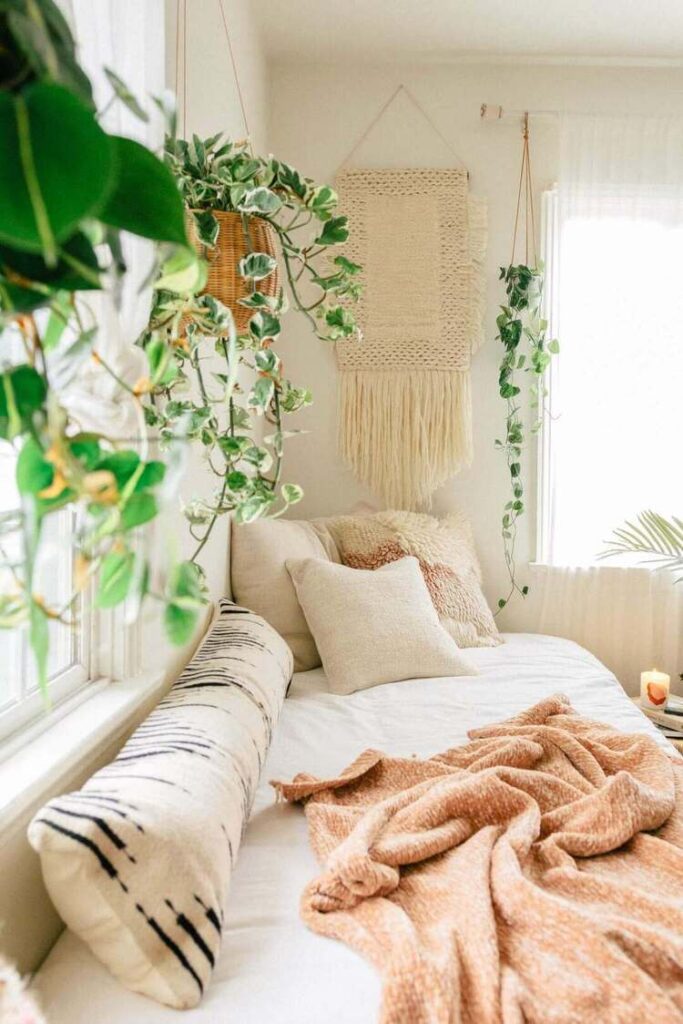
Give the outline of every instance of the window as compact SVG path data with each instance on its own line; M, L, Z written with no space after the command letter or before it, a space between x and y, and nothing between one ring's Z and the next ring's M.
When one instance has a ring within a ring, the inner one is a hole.
M591 202L563 205L554 191L544 198L545 227L546 299L552 334L560 339L561 349L549 378L551 420L543 430L540 463L539 561L557 565L593 564L612 530L647 507L667 514L680 514L683 503L680 450L683 383L683 290L680 283L683 224L672 214L665 198L639 196L637 209L628 196L590 196Z
M45 703L39 691L33 658L25 630L3 629L0 633L0 739L22 727L42 712ZM50 623L50 647L48 663L49 692L52 703L57 703L85 683L89 677L89 641L90 623L85 602L81 601L70 613L78 622L78 626L63 625L56 622ZM63 608L73 592L72 539L75 514L68 509L47 518L41 548L41 561L36 574L35 591L43 596L50 607ZM0 514L19 508L19 499L14 479L16 453L9 443L0 441ZM21 558L20 538L17 533L3 537L3 549L10 562L19 562Z

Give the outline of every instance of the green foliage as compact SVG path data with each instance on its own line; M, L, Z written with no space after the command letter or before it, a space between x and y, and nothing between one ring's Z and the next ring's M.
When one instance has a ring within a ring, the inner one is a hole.
M211 295L199 294L202 282L196 282L177 256L162 269L149 328L138 341L148 355L151 385L146 400L146 421L155 427L163 444L171 444L180 436L202 443L206 462L217 478L213 495L192 501L184 508L192 536L198 541L193 560L199 556L219 516L232 511L238 522L250 522L264 515L279 516L304 496L299 485L281 482L285 438L296 433L283 428L283 417L297 412L312 401L309 389L295 386L283 373L282 363L273 346L278 343L288 302L283 290L276 296L264 296L258 285L275 271L278 261L269 254L249 250L249 217L266 219L276 233L294 305L306 315L320 338L333 341L356 334L353 314L341 301L358 299L361 267L337 253L326 274L316 262L329 248L347 240L346 218L333 216L338 200L330 186L318 186L284 163L254 156L246 144L222 141L221 135L202 140L195 136L192 141L167 140L167 158L194 222L199 240L210 249L218 241L218 223L213 212L226 210L242 214L247 252L237 267L245 282L245 295L238 303L252 312L246 332L236 334L232 312ZM306 302L299 294L299 280L305 276L317 294ZM254 441L257 419L264 419L269 428L261 444ZM179 632L183 616L175 606L166 617ZM170 281L177 286L173 294L168 288Z
M552 355L559 352L559 342L547 339L547 321L541 317L543 278L543 268L530 268L524 265L510 265L500 268L499 279L505 282L507 300L496 320L498 331L497 339L503 344L504 352L499 369L499 392L507 407L505 438L494 441L496 448L505 455L510 479L511 495L505 506L501 521L501 528L506 566L510 582L509 593L497 601L499 610L503 609L516 592L525 598L530 590L527 585L520 586L516 577L515 550L518 520L525 513L524 492L520 460L527 443L523 413L519 397L522 390L517 381L519 371L532 375L531 400L533 418L530 433L537 433L545 413L545 399L547 395L544 379Z
M189 641L192 635L201 606L206 603L205 590L201 570L195 563L179 563L173 572L169 581L166 607L164 615L167 633L174 643L181 645Z
M115 179L116 163L111 140L99 126L93 114L78 98L61 86L44 82L32 84L16 95L0 91L0 146L3 156L0 166L0 202L3 212L0 228L0 240L20 250L42 254L49 267L56 263L60 243L69 239L80 222L95 213L104 201Z
M282 289L277 296L265 296L258 287L277 267L269 254L248 251L239 269L246 282L242 305L252 312L247 331L236 335L232 311L204 290L208 269L185 238L185 206L191 210L200 240L210 248L218 239L215 209L240 212L246 230L251 216L266 220L276 233L291 298L320 338L334 341L357 333L349 304L358 298L360 267L338 253L325 263L326 254L349 236L345 217L336 215L337 198L330 186L318 186L281 161L254 156L246 144L207 140L168 140L165 163L134 140L109 135L102 127L68 27L53 0L0 0L0 273L0 327L21 338L25 359L17 364L0 360L0 442L15 447L21 507L0 516L0 629L27 625L41 686L45 686L50 621L72 624L79 592L93 585L98 606L108 610L127 600L135 610L146 597L162 604L167 635L176 644L189 639L206 596L198 558L219 515L232 511L240 522L282 513L303 496L297 484L281 482L284 440L297 432L284 429L283 419L311 402L310 392L287 379L275 349L289 302ZM117 297L125 270L120 234L123 230L156 241L158 274L150 326L137 341L147 354L148 372L132 387L116 375L97 349L98 324L81 294L107 286ZM169 455L165 465L96 433L83 434L60 403L56 377L48 363L57 354L61 384L73 380L87 360L94 360L135 403ZM213 496L193 501L184 510L197 545L191 560L173 566L155 583L140 531L155 518L178 481L178 442L198 441L217 480ZM74 509L78 526L74 542L75 592L62 607L49 607L33 587L45 519L64 507ZM106 69L113 97L144 121L148 114L114 70ZM6 559L1 541L20 533L21 564ZM263 441L256 439L258 418L270 425ZM166 96L154 102L174 121Z
M184 509L191 533L198 543L191 561L198 558L219 516L233 511L238 522L249 522L263 515L280 515L303 496L300 488L292 483L280 486L284 437L294 432L283 431L282 416L295 412L311 402L310 391L296 387L283 375L281 360L272 346L280 336L285 299L282 294L266 308L254 301L257 310L250 319L247 333L237 336L231 312L210 294L177 296L160 289L148 329L138 341L147 352L153 385L146 397L146 421L155 428L163 446L171 445L180 437L201 443L207 464L216 476L216 489L212 496L191 501ZM256 422L261 417L273 428L261 444L254 440ZM176 608L166 620L177 625L183 618ZM160 377L156 366L166 364L166 372ZM211 360L211 371L205 366Z
M16 478L22 506L0 517L0 539L20 533L23 561L18 564L1 555L0 628L14 628L26 622L41 685L45 686L50 620L70 623L77 593L62 608L50 608L32 587L45 519L68 505L78 512L75 562L78 591L97 578L97 603L105 608L113 607L136 589L145 592L149 573L135 541L136 531L158 513L157 492L165 477L163 463L143 460L136 452L115 446L103 436L81 434L60 405L53 374L48 375L47 353L62 350L62 380L73 378L86 358L98 360L104 372L111 372L95 351L96 324L83 322L83 307L76 293L102 288L105 273L116 278L126 272L121 257L120 228L166 245L165 257L182 252L186 277L202 282L197 260L186 239L182 201L167 165L138 143L108 135L100 125L87 76L79 66L69 27L52 0L5 0L0 3L0 247L0 328L22 339L25 362L0 361L0 443L12 445L17 453ZM115 96L138 116L147 116L116 73L107 71ZM154 372L154 382L170 382L168 361ZM165 605L175 597L158 595ZM42 307L45 316L33 316Z
M178 202L178 195L173 177L166 166L159 161L156 156L138 142L125 138L113 137L113 141L118 177L116 183L99 213L100 219L105 223L151 239L182 245L187 244L183 212Z
M612 535L606 543L610 546L598 556L603 559L627 554L639 554L650 556L642 560L661 569L667 569L673 572L683 571L683 520L673 516L669 518L648 509L638 515L635 522L627 521L619 528L614 530ZM683 582L683 576L679 576L675 582Z
M247 143L224 141L220 134L204 140L196 136L190 141L170 137L166 145L167 160L177 179L187 207L193 217L198 237L209 249L218 242L218 224L213 211L231 211L247 216L256 216L268 222L276 233L293 305L305 315L318 337L330 341L353 337L358 332L350 305L361 294L358 279L361 268L339 254L331 260L335 271L327 274L328 250L344 243L350 235L346 217L336 215L338 197L330 186L317 184L287 164L272 157L266 159L254 155ZM267 278L275 269L276 261L266 253L251 252L240 262L239 271L246 281L253 283ZM310 299L303 291L313 291ZM345 302L343 310L338 300Z

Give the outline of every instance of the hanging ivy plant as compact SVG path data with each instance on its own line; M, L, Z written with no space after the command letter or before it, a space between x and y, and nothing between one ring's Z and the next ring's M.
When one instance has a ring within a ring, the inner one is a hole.
M530 435L536 435L543 421L547 392L545 377L552 356L560 351L557 339L547 339L548 322L541 315L543 280L543 269L513 264L500 268L499 279L505 282L507 300L496 320L498 331L497 339L501 342L505 350L499 371L499 392L507 407L505 438L495 440L495 445L505 456L509 474L511 495L505 506L502 518L502 534L506 567L510 582L508 595L497 600L499 610L503 609L516 592L524 598L530 589L527 584L520 585L517 579L515 555L518 519L525 513L525 493L521 470L523 453L527 445L524 415L520 398L522 391L519 381L519 373L532 374L531 394L532 420L529 430Z
M337 250L348 238L347 218L337 215L337 195L331 187L317 184L280 160L255 156L246 142L234 143L218 134L208 139L167 139L166 156L194 225L197 240L210 261L222 241L216 213L231 213L241 220L246 249L251 241L253 219L268 224L278 243L272 254L245 250L242 245L223 253L231 276L240 282L229 307L214 294L205 294L206 267L186 266L186 257L179 253L176 268L156 281L157 298L148 329L138 341L158 368L147 384L145 412L148 424L158 430L162 444L183 435L202 445L206 463L217 479L214 492L188 502L184 510L197 546L191 559L198 558L219 516L232 512L242 524L266 515L280 515L303 496L299 485L281 481L285 440L297 431L284 430L284 418L312 402L310 390L294 385L284 372L282 360L275 350L290 299L321 340L334 341L357 333L350 304L360 296L360 268ZM288 289L270 287L280 264ZM265 431L256 430L259 419L267 425Z

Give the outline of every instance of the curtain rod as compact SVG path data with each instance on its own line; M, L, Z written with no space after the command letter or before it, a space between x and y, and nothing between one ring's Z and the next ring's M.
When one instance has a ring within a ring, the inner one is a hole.
M560 116L560 111L556 110L543 110L539 109L515 110L504 109L503 106L484 103L480 105L480 116L482 120L489 121L497 121L513 118L523 120L525 116L534 117L550 117L554 118Z
M563 111L555 109L508 109L498 105L484 103L480 104L480 116L481 120L492 122L513 119L517 119L523 122L525 117L558 118L565 113L577 116L592 117L611 116L603 111Z

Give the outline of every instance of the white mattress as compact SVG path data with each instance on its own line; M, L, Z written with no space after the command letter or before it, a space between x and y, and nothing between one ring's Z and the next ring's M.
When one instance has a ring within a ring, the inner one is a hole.
M36 983L50 1024L152 1024L182 1019L183 1024L325 1024L363 1024L377 1020L379 981L372 968L340 943L310 934L298 918L298 896L317 868L308 846L304 816L301 808L275 803L268 779L288 778L302 769L321 776L334 775L370 745L400 755L428 756L466 740L466 730L510 716L551 693L567 692L578 711L623 729L651 733L671 751L649 721L633 705L615 679L594 657L573 642L552 637L514 634L499 648L467 651L480 670L479 677L419 680L384 685L342 698L328 693L322 669L296 675L277 730L233 877L221 956L206 996L199 1008L179 1014L122 988L72 933L64 932L38 974Z

